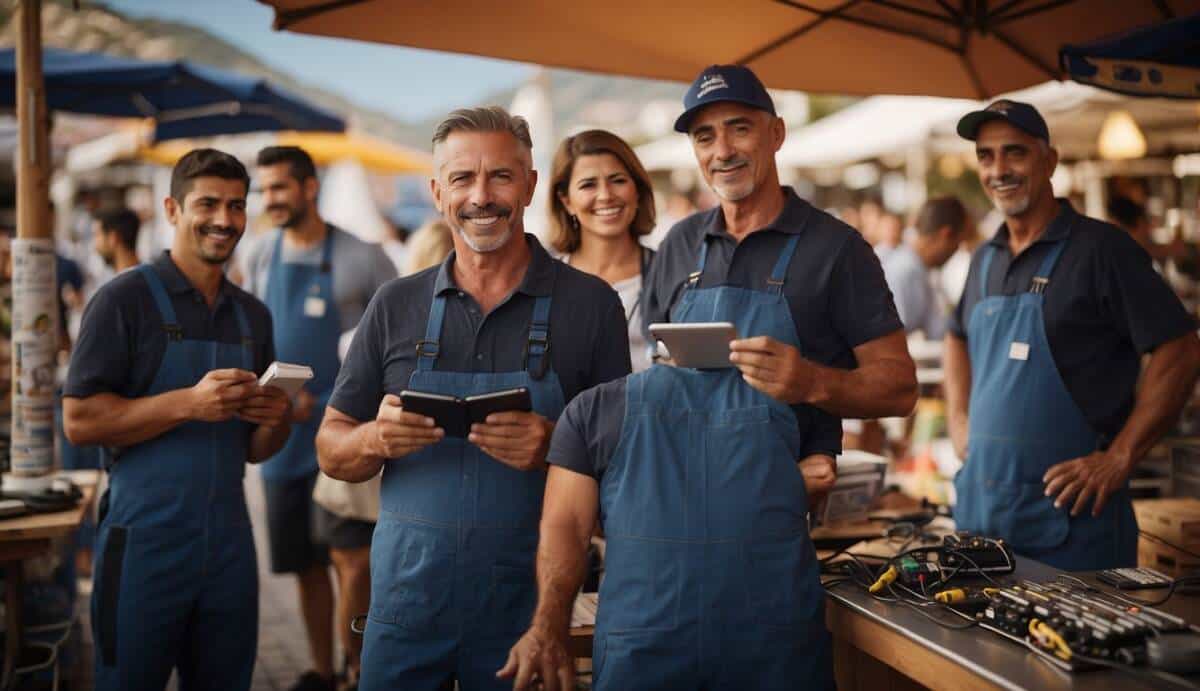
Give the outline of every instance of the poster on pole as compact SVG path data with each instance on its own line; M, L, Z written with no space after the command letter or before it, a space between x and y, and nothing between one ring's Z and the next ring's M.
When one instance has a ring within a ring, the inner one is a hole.
M11 470L14 475L32 477L47 475L53 470L55 381L59 335L58 300L54 246L52 240L20 238L12 242L12 342L13 380Z

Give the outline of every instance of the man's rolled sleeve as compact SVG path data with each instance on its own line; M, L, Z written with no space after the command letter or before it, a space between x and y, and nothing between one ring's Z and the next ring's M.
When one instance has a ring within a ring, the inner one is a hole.
M620 378L582 392L569 403L557 422L547 455L547 463L601 480L620 442L626 410L626 378Z
M852 349L858 346L903 329L880 263L872 248L857 234L851 234L839 254L830 284L829 308L834 327Z
M340 369L328 405L361 422L375 419L377 411L384 395L383 386L383 355L387 337L386 308L377 292L369 304L355 333Z
M114 298L114 291L101 289L89 302L84 311L77 341L72 352L67 379L63 392L66 397L84 398L101 393L121 393L126 390L128 374L132 367L134 355L129 322L122 313L119 302Z
M593 379L585 385L591 387L623 377L632 371L627 324L624 311L619 298L615 292L610 291L608 305L602 312L602 317L598 324L597 334L594 340L592 375Z
M1152 351L1162 344L1180 337L1196 329L1196 321L1186 310L1178 297L1166 282L1154 269L1148 253L1130 237L1123 233L1112 233L1110 249L1102 253L1101 260L1110 264L1099 274L1103 282L1098 291L1109 311L1115 327L1131 342L1139 353L1144 354Z

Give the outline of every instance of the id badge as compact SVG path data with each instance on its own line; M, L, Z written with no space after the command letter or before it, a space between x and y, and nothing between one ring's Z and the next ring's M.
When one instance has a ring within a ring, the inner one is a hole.
M320 297L310 296L304 300L304 313L306 317L319 318L324 316L326 311L326 303L324 299Z
M1013 342L1010 346L1009 358L1013 360L1024 361L1028 360L1030 350L1030 346L1028 343L1018 342Z

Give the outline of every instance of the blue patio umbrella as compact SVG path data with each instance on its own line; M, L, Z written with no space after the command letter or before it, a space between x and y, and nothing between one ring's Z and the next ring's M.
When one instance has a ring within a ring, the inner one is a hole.
M145 61L96 53L82 53L48 48L43 51L43 68L47 105L50 110L118 117L145 117L155 120L155 140L274 130L326 131L340 132L346 128L343 120L263 80L184 61ZM16 98L16 58L14 49L0 50L0 106L14 107Z
M1064 72L1075 81L1134 96L1200 99L1200 12L1083 44L1064 46L1060 52L1060 62Z

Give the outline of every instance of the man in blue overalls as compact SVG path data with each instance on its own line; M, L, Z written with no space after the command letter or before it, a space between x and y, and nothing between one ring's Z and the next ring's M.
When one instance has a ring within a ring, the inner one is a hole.
M249 690L256 651L258 591L255 551L243 491L244 464L264 460L281 448L288 437L289 400L279 388L258 386L257 375L274 359L270 315L263 304L225 279L223 269L245 229L245 199L250 178L234 157L208 148L186 154L174 168L165 214L176 230L172 249L153 262L121 273L97 292L87 307L65 389L66 434L77 444L100 444L110 449L110 486L101 501L92 605L96 688L102 691L161 691L176 668L184 689Z
M383 469L381 511L371 550L372 592L364 642L360 690L434 691L454 679L464 691L512 687L495 676L510 648L530 621L536 597L534 557L546 475L545 456L553 427L566 402L583 390L630 373L624 313L618 296L605 282L552 259L533 236L523 233L523 212L533 196L537 176L533 168L527 122L495 107L454 111L435 131L432 193L440 213L453 230L455 251L440 266L386 284L368 307L342 367L317 440L320 464L328 475L348 481L365 481ZM529 389L533 411L492 413L465 438L449 437L429 418L402 409L399 393L409 390L461 397L516 388Z
M338 346L341 334L354 329L379 286L396 277L395 268L382 249L324 221L317 210L318 182L312 158L299 147L281 146L264 148L257 157L256 182L262 192L265 212L279 229L260 235L242 256L243 284L267 304L272 314L278 359L312 366L315 377L297 394L292 413L293 431L284 449L261 466L266 507L272 572L296 574L302 614L313 660L313 668L301 675L290 691L333 691L333 631L335 618L346 656L346 677L356 679L358 667L357 638L350 633L351 618L366 611L369 598L369 550L374 523L336 516L312 500L318 469L314 440L340 365ZM339 579L336 615L329 567L331 560Z
M1068 201L1055 199L1050 179L1058 162L1045 121L1031 105L1002 99L959 120L958 134L975 141L981 184L1006 221L993 238L975 251L963 296L952 317L945 343L946 388L951 436L965 465L956 478L955 518L960 528L1007 540L1017 552L1066 570L1086 570L1136 565L1137 527L1128 492L1128 479L1135 465L1173 424L1194 387L1200 365L1200 348L1193 319L1152 266L1149 256L1130 236L1114 226L1077 214ZM1150 354L1143 371L1140 359Z
M797 465L828 464L840 450L840 415L863 417L906 414L916 402L915 370L876 255L856 231L808 204L780 184L773 156L784 141L784 128L765 89L750 69L726 65L707 68L690 87L676 129L689 135L703 174L722 202L677 224L662 243L648 280L649 320L685 322L733 321L742 339L731 342L731 368L705 371L662 366L587 391L569 405L554 433L538 557L539 603L531 628L512 651L502 674L524 690L536 676L547 690L574 688L565 646L572 601L584 574L585 546L598 515L607 543L594 642L594 687L612 691L833 688L832 663L816 557L808 534L806 473Z

